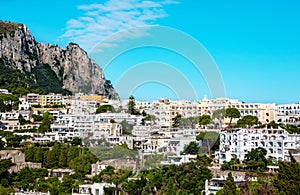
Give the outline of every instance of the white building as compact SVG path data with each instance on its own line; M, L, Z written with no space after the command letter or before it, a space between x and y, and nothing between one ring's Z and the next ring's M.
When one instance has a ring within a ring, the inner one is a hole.
M300 103L297 103L293 104L285 104L277 105L277 121L278 123L291 124L300 124Z
M220 145L219 150L216 154L216 158L221 165L225 161L229 161L233 158L237 158L241 160L244 160L246 154L253 149L260 147L264 148L267 152L267 157L272 157L278 161L282 161L289 160L289 150L300 149L300 134L290 134L282 129L236 129L229 132L220 132Z
M133 125L140 124L142 122L143 116L130 115L129 113L121 112L119 113L101 113L96 115L100 117L102 117L100 118L111 120L112 118L115 122L119 123L125 120L126 121L130 124L135 124Z
M12 94L6 89L0 89L0 94Z
M160 165L182 165L180 164L191 162L191 161L196 159L197 157L197 155L180 155L176 156L168 156L166 161L161 161Z
M296 103L294 104L285 104L277 105L277 113L281 115L300 115L300 103Z
M104 183L95 183L93 184L89 184L79 185L79 187L78 192L72 192L72 195L104 195L104 188L115 187L115 185L114 184Z
M20 97L19 99L20 103L19 104L19 108L17 109L22 110L29 110L29 109L31 106L28 101L27 101L25 97Z
M55 132L59 132L60 135L65 135L68 140L72 139L74 137L80 137L82 138L90 136L93 139L98 139L102 137L114 136L118 136L122 135L122 128L120 124L116 123L112 123L106 118L104 118L99 115L60 115L51 126L52 131ZM63 137L60 138L64 139Z

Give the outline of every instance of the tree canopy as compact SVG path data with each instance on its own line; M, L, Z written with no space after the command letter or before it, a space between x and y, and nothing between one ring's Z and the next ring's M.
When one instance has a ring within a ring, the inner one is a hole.
M199 120L199 124L202 125L206 125L210 124L212 120L210 116L208 115L201 115L198 120Z
M176 116L171 120L173 121L172 126L174 128L178 128L180 124L181 118L182 120L182 115L177 113Z
M259 168L263 170L265 169L267 165L267 161L266 156L267 152L264 148L258 147L260 148L253 149L246 154L245 157L245 163L249 166L251 166Z
M223 189L222 189L216 193L218 194L216 195L235 195L239 192L237 192L237 187L234 181L234 179L231 172L230 172L227 177L225 182L224 185Z
M290 153L290 156L291 162L279 162L279 169L278 174L275 178L273 182L274 187L277 189L280 194L285 195L295 194L299 194L300 190L300 166L296 161L292 155Z
M237 121L237 127L252 127L253 125L257 125L259 122L259 120L257 116L247 115Z
M49 112L45 112L43 115L42 123L40 125L38 129L38 132L43 133L50 130L50 125L51 125L53 121L53 117Z
M134 96L130 96L129 99L127 107L128 105L128 111L131 115L135 115L138 114L138 113L135 106L136 106L135 100Z
M185 148L184 153L189 154L194 154L192 155L198 154L199 150L199 147L196 142L190 142Z
M236 108L227 108L226 110L225 117L231 118L230 119L229 127L231 127L232 119L235 118L240 118L241 115L238 109Z
M115 112L115 108L111 105L102 105L100 106L96 109L96 113L102 113L111 112Z

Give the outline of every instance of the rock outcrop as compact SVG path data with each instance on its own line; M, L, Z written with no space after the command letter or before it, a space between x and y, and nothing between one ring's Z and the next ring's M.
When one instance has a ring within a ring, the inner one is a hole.
M37 85L48 92L58 92L56 91L51 91L51 87L47 87L47 80L52 79L56 77L61 88L74 92L78 92L103 95L111 99L119 99L118 95L108 80L105 79L102 69L92 60L88 57L87 53L76 44L70 43L65 50L56 45L40 43L35 41L35 38L30 33L28 29L25 25L17 23L0 21L0 60L6 66L12 69L17 70L33 78ZM49 85L53 84L54 82L49 81Z

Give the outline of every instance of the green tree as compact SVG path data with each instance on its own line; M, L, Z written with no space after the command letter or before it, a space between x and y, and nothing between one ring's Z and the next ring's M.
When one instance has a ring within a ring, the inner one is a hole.
M111 105L103 105L101 106L96 109L96 113L102 113L111 112L115 112L115 108Z
M245 181L241 184L240 189L240 194L243 195L252 195L251 190L250 176L249 172L246 172L245 177Z
M5 143L1 138L0 140L0 150L4 149L5 145Z
M259 120L257 116L247 115L237 121L237 127L252 127L253 125L257 125L259 122Z
M189 145L186 146L184 152L184 153L189 154L198 154L199 148L197 144L195 143L197 142L190 142Z
M59 186L59 192L65 194L71 194L74 183L73 179L71 175L65 175L62 180L61 184Z
M74 159L79 156L80 151L78 147L76 146L70 146L69 148L67 158L69 168L70 166L71 160Z
M155 116L153 115L147 115L144 119L147 121L155 121Z
M6 108L5 110L6 106L3 101L3 100L0 99L0 112L6 112Z
M67 146L66 148L65 146L61 148L61 153L60 151L59 159L58 163L59 167L63 168L67 167L68 163L67 162L67 155L68 151Z
M278 173L273 182L274 187L278 190L278 192L282 195L299 194L300 190L300 166L291 154L289 154L290 156L291 161L289 162L279 162L279 168Z
M45 132L50 130L50 126L53 121L53 117L49 112L45 112L43 115L43 119L41 124L40 125L38 129L38 132L42 133L46 133Z
M43 149L44 148L38 147L36 147L35 150L34 158L34 162L36 162L44 164L44 153L45 153Z
M77 137L73 138L73 140L71 141L71 145L74 146L81 146L82 144L82 139L78 137Z
M147 182L147 180L146 179L142 177L142 178L135 180L131 180L127 182L122 185L123 190L129 194L141 195L144 187L146 186Z
M2 181L2 177L3 178L7 179L9 175L8 169L13 165L14 165L10 159L2 159L4 160L0 160L0 177ZM4 181L2 182L1 180L1 185L3 185ZM5 185L4 187L6 187Z
M186 118L182 118L180 122L180 128L195 128L196 124L199 124L199 117L190 117Z
M234 179L231 172L230 172L227 177L225 182L224 185L223 189L222 189L216 193L218 194L216 195L236 195L237 193L237 187L234 181Z
M174 179L172 178L168 180L166 188L166 193L164 194L169 195L175 195L176 193L176 191L174 185Z
M231 118L230 119L230 121L228 126L231 127L232 119L235 118L240 118L241 115L238 109L234 108L227 108L226 110L225 117Z
M24 125L30 123L30 121L25 120L23 116L20 114L18 118L20 125Z
M9 188L6 188L1 185L0 186L0 194L3 195L11 195L13 192L13 190Z
M258 195L271 195L275 194L275 190L272 184L267 181L263 181L258 187L257 185L256 191ZM299 191L298 192L299 194Z
M245 160L244 160L248 166L253 166L259 168L263 170L265 169L267 165L267 161L266 156L267 152L264 148L258 147L260 148L253 149L246 154L245 156Z
M137 113L135 106L136 106L136 105L134 96L130 96L129 99L127 107L128 105L128 112L132 115L138 114Z
M210 124L212 120L210 116L208 115L203 115L199 117L199 124L202 125L206 125Z
M267 128L269 128L278 129L278 125L279 126L274 120L272 121L271 122L267 124Z
M90 173L92 163L96 163L97 159L88 149L82 148L81 148L78 156L72 159L67 159L70 160L68 164L70 168L75 170L77 174L79 174L83 176L86 174Z
M35 122L38 122L43 120L43 116L39 115L37 115L33 114L32 116Z
M181 114L176 114L176 116L172 119L173 121L172 127L174 128L178 128L182 117Z
M19 87L14 91L15 93L16 94L20 96L23 96L27 94L28 92L29 94L29 90L25 88L21 87Z

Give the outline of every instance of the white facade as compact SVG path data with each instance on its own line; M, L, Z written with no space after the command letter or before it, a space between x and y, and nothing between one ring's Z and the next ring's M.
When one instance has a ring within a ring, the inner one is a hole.
M277 113L280 115L300 115L300 103L296 103L294 104L285 104L277 105Z
M20 103L19 104L19 108L17 109L22 110L29 110L29 109L31 106L28 101L27 101L25 97L20 97L22 98L19 98Z
M219 150L216 154L216 158L221 164L225 161L229 161L233 158L237 158L241 160L244 160L246 154L253 149L260 147L266 149L267 153L267 157L272 157L278 161L289 160L289 155L288 151L291 149L300 149L300 134L290 134L282 129L237 129L229 132L220 132L220 146Z
M12 94L6 89L0 89L0 94Z
M144 130L138 130L139 134L134 136L124 136L119 138L119 143L127 143L128 147L131 149L135 148L140 149L144 153L159 153L163 154L167 153L171 153L175 155L180 155L180 151L182 153L186 145L193 141L196 141L196 137L195 130L189 130L167 131L161 131L153 129L150 129L146 126ZM140 131L145 132L145 135L140 134Z
M122 122L124 120L128 122L130 124L135 124L133 125L140 124L142 122L143 116L130 115L129 113L122 112L120 113L101 113L96 115L104 119L107 119L109 121L111 119L118 123Z
M166 161L161 161L160 165L179 165L185 163L191 162L191 161L196 159L197 157L197 155L180 155L176 156L168 156Z
M72 195L104 195L104 188L109 187L115 187L115 185L114 184L104 183L95 183L93 184L89 184L79 185L79 188L77 193L73 192L72 191Z
M60 115L51 126L52 131L57 132L59 132L61 135L64 134L66 135L68 139L72 139L74 137L80 137L82 138L90 136L92 139L100 139L101 137L116 136L120 136L122 133L122 128L120 124L116 123L110 123L110 122L107 118L103 118L99 115ZM92 137L90 135L92 132Z
M287 104L277 105L277 121L278 123L291 124L296 124L296 125L300 124L300 103L297 103L293 104Z

